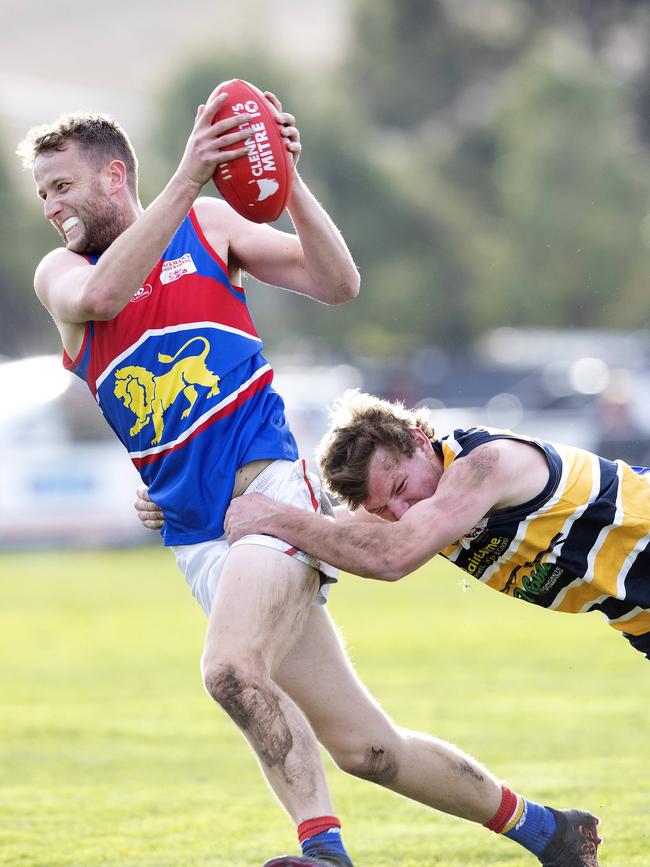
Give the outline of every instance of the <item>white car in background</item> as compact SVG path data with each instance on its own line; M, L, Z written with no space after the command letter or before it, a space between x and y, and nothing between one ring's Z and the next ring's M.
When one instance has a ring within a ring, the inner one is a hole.
M158 543L158 534L141 528L132 506L139 477L125 451L104 420L84 382L62 368L60 357L47 355L0 363L0 393L4 396L0 412L0 547L117 546ZM288 416L302 455L310 459L327 423L327 407L343 389L361 384L357 370L346 365L313 367L281 362L274 384L285 399Z
M155 535L141 528L132 507L138 474L104 422L85 384L63 369L59 356L40 356L0 364L0 392L4 397L0 412L0 547L10 547L131 545L155 541Z

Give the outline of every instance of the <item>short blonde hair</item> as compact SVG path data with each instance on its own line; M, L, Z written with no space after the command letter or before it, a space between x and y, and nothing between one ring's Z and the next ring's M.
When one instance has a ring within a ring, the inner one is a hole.
M331 493L346 503L351 510L356 510L368 497L368 471L371 458L378 447L383 447L396 456L412 456L416 448L412 433L413 428L419 428L432 440L435 434L426 410L406 409L402 403L388 401L355 389L344 392L331 408L329 429L319 444L317 455L318 464L326 486Z
M40 154L65 149L69 141L76 141L86 156L98 169L112 160L117 159L124 163L127 171L127 181L129 190L136 201L138 197L138 164L134 149L126 133L119 123L109 116L102 114L78 113L61 115L55 122L32 127L19 145L16 152L25 168L32 169L35 161Z

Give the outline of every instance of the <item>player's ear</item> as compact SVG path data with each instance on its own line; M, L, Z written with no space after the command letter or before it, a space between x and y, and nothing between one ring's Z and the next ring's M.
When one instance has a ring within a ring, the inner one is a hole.
M119 192L125 188L127 184L127 170L125 164L120 160L115 159L110 162L107 168L109 184L109 193L113 194Z
M426 453L430 452L432 448L430 441L425 432L418 427L410 428L410 432L415 444L416 448Z

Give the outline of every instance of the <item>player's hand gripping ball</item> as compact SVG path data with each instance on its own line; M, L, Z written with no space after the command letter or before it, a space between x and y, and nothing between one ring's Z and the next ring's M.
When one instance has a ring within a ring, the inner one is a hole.
M276 220L285 208L290 194L293 174L293 159L277 121L278 113L272 103L254 86L243 80L236 79L224 82L217 88L217 93L228 92L228 99L215 116L213 123L243 113L253 115L253 119L240 125L240 129L250 128L250 136L243 142L249 153L232 161L219 165L213 177L216 187L229 205L240 214L253 222L264 223ZM243 146L240 142L229 147L234 149Z

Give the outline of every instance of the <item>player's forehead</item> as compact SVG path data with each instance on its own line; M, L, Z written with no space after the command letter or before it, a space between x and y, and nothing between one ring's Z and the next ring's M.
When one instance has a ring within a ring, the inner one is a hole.
M371 510L382 507L390 496L396 480L405 470L406 456L401 456L383 447L378 447L370 459L368 467L368 480L367 485L368 495L364 503L366 509Z
M88 164L84 158L77 142L68 141L61 148L48 150L39 153L34 161L33 176L38 188L46 185L62 175L77 173Z

